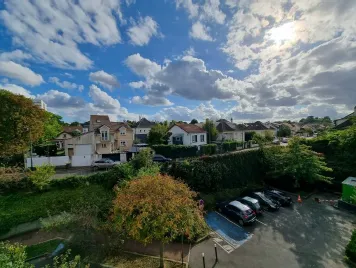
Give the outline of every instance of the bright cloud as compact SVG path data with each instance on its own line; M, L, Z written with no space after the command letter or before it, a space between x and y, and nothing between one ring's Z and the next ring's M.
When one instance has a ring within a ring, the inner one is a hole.
M39 85L44 82L42 76L39 74L37 74L30 69L14 62L12 61L0 61L0 75L3 76L16 80L22 83L27 85L34 86Z
M140 46L147 45L152 37L154 36L158 36L159 35L157 22L152 19L151 17L147 16L143 18L141 17L139 18L138 23L134 23L134 25L128 29L127 33L130 39L132 44Z
M53 83L61 87L61 88L70 89L68 90L76 89L80 87L81 88L83 88L83 85L79 85L79 87L76 83L72 83L67 81L60 81L60 79L56 77L50 77L49 80L49 82Z
M199 21L192 25L192 28L189 34L193 38L202 40L207 41L213 41L213 38L210 36L209 31L209 27L206 26Z
M114 88L118 88L120 85L117 79L114 75L106 73L105 71L101 70L96 72L91 72L89 75L89 80L95 83L97 83L110 90L113 90Z

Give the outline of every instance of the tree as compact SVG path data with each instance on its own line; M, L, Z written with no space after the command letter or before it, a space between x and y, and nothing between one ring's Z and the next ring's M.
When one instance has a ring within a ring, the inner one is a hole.
M44 110L42 110L33 104L32 100L20 95L16 95L4 90L0 90L0 104L1 102L0 111L0 156L6 156L18 154L23 154L30 147L30 141L35 142L39 140L44 134L44 123L46 119L46 114Z
M131 161L131 163L134 168L134 169L138 170L142 168L146 168L150 167L153 163L152 156L153 151L149 148L147 148L142 150L137 154L135 156Z
M44 131L43 135L41 137L38 142L39 144L55 139L62 130L62 126L61 121L62 123L62 117L58 115L49 112L45 112Z
M277 132L277 136L280 137L289 137L291 134L291 130L288 126L284 125L281 125L278 130Z
M191 191L187 185L166 175L158 175L154 176L144 176L130 181L118 192L114 202L113 219L119 228L127 231L128 235L132 238L142 243L147 244L155 240L161 241L160 254L160 267L163 267L163 249L164 245L185 234L190 239L194 238L200 231L205 229L205 223L195 201L196 193Z
M44 165L37 167L36 166L36 170L32 171L29 172L29 177L33 184L41 190L47 186L48 185L51 178L55 173L55 167L52 165L48 164L44 164Z
M34 267L26 262L27 257L26 255L25 246L18 243L11 244L8 242L0 242L0 267L5 268L29 268Z
M75 121L71 123L70 122L69 126L80 126L81 124L77 121Z
M270 169L269 173L272 177L279 178L285 176L293 178L295 187L299 186L301 181L312 184L318 181L324 181L328 182L332 179L324 174L333 170L327 167L323 157L317 153L311 150L309 146L301 144L301 138L295 137L290 140L288 145L286 148L278 147L272 150L268 149L265 149L265 153Z
M192 119L190 123L191 124L197 124L199 122L195 119Z
M169 135L168 132L168 128L166 125L160 124L155 124L151 129L148 135L147 142L148 140L148 144L152 145L161 144L167 144L168 142Z
M206 119L206 120L203 126L203 129L207 131L207 135L208 143L212 143L210 142L215 141L218 135L218 132L214 123L212 120Z
M272 142L274 140L274 136L272 132L273 131L265 131L264 134L264 138L266 142Z

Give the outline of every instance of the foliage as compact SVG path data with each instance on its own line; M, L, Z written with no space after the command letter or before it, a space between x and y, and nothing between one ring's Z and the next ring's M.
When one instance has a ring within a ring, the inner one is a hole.
M253 141L260 145L261 147L266 141L265 137L260 134L256 133L255 132L252 138L252 142Z
M275 138L272 132L273 131L265 131L264 134L264 140L267 142L272 142L274 139Z
M29 246L27 246L25 250L26 252L27 258L29 259L46 254L52 253L58 246L62 241L61 239L53 239L41 243Z
M223 152L227 152L236 151L238 147L242 147L243 146L243 142L233 141L226 141L222 143L222 146Z
M0 267L3 268L29 268L33 267L33 266L25 262L27 257L26 255L25 246L18 243L11 244L8 242L0 242Z
M356 263L356 230L354 230L352 234L351 239L350 241L346 247L345 252L347 258L354 263Z
M255 150L251 151L241 151L234 153L205 157L201 157L200 159L193 159L180 162L173 162L171 169L169 170L169 174L186 182L193 190L206 193L216 192L225 189L239 188L248 184L261 182L265 174L265 169L262 152L259 150Z
M70 257L71 253L71 250L67 250L64 254L62 254L59 256L54 257L53 262L54 263L50 266L48 265L44 267L47 268L78 268L82 267L85 268L89 268L89 265L84 265L86 266L81 265L81 257L78 255L77 255L73 258Z
M57 156L57 148L56 144L46 143L48 144L44 144L33 146L33 152L40 156Z
M148 144L152 145L159 144L167 144L169 136L168 131L168 126L163 124L155 124L151 129L148 135L148 139L147 137Z
M39 144L55 139L59 134L62 130L62 126L61 121L62 123L62 117L58 115L45 111L44 128L44 132L38 142Z
M291 136L291 129L286 125L282 124L279 128L277 132L277 136L280 137L287 137Z
M214 123L213 120L206 119L205 124L204 122L203 128L206 132L207 130L207 135L208 143L212 143L210 142L215 141L218 135L218 132Z
M212 155L216 154L217 150L217 145L215 144L205 144L207 145L202 145L200 146L201 154L204 155Z
M81 132L77 130L75 130L70 133L72 137L76 137L81 136Z
M46 113L42 110L33 104L32 100L23 96L13 94L5 90L0 90L0 104L1 102L0 111L1 116L0 133L0 157L17 154L23 154L29 147L30 141L35 142L39 140L43 136L44 130L44 123L46 119Z
M154 176L159 174L160 172L160 165L156 163L153 163L151 166L143 168L140 169L137 174L138 177L147 176Z
M108 212L110 207L110 202L112 198L112 192L99 185L90 185L75 188L73 189L54 189L48 192L32 193L21 193L4 196L0 196L0 207L2 208L0 211L0 234L6 232L11 228L23 223L30 222L49 215L56 215L64 211L70 212L75 209L79 209L90 205L94 205L100 208L101 213L104 214Z
M311 116L306 117L308 118L302 118L299 122L304 124L317 123L327 125L332 125L332 121L329 116L326 116L322 118Z
M51 178L55 173L55 167L52 165L48 164L44 164L44 165L36 167L36 170L32 171L29 172L29 178L33 184L41 190L47 186L48 186L49 183Z
M309 146L302 144L300 138L295 137L289 141L287 148L277 147L271 150L270 148L265 150L265 153L267 164L270 168L269 175L274 178L288 177L292 179L297 188L301 182L312 184L318 181L324 181L328 182L332 179L326 175L324 175L333 170L327 167L322 156L311 150Z
M137 154L135 156L131 161L131 165L132 165L134 169L138 170L141 168L146 168L152 165L153 164L152 155L153 157L152 153L153 153L151 149L147 148L146 148L142 150Z
M81 124L77 121L75 121L71 123L70 122L69 126L80 126Z
M2 157L0 157L0 166L8 166L6 167L13 166L19 166L23 167L24 165L24 158L23 154L13 154L15 155L10 155Z
M190 123L191 124L197 124L199 122L195 119L192 119Z
M194 199L197 195L189 189L187 185L166 175L159 175L155 176L147 176L139 177L131 181L117 193L114 203L113 218L119 229L123 229L127 231L128 235L134 239L145 244L158 240L162 243L167 243L184 234L191 240L195 237L205 228L205 223ZM161 260L163 260L163 248L161 248Z
M198 147L194 146L176 145L156 145L152 146L152 148L155 152L156 154L160 154L166 157L175 159L176 158L192 157L197 155Z

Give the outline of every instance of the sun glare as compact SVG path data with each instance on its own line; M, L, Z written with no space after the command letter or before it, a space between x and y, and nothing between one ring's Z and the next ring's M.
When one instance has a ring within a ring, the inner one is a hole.
M280 44L287 41L291 42L295 40L296 39L295 24L294 22L289 22L280 26L270 29L267 33L267 37L268 39L273 41L277 44Z

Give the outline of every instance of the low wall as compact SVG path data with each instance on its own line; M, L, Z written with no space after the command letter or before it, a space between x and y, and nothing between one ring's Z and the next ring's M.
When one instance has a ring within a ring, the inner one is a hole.
M38 166L42 166L44 164L50 164L56 166L64 166L68 163L70 163L69 157L67 156L58 156L56 157L34 157L32 158L33 164L34 167ZM26 161L26 168L32 167L31 166L31 158L27 158Z
M338 206L339 208L347 210L353 213L356 213L356 205L351 204L346 202L342 200L338 200Z

